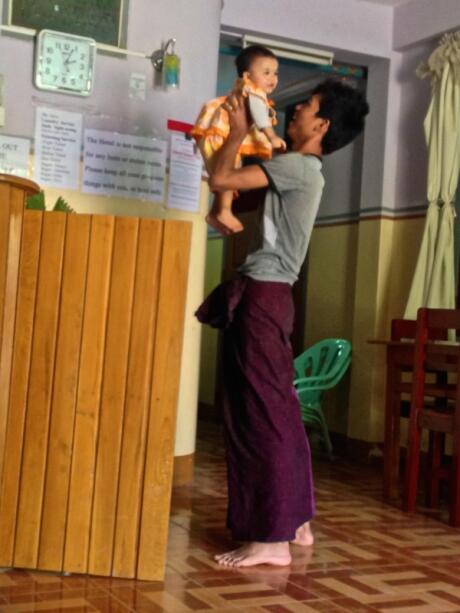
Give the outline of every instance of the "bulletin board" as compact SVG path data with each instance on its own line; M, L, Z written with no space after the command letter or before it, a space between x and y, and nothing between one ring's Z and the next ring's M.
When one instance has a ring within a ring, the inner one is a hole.
M19 26L36 30L49 29L95 38L98 42L119 47L126 47L126 28L127 24L128 0L7 0L6 5L7 13L4 22L8 25Z

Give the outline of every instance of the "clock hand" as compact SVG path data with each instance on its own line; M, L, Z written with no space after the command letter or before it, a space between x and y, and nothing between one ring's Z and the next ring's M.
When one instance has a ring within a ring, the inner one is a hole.
M69 65L74 63L77 61L75 60L70 61L70 59L72 56L75 50L76 49L72 49L65 57L63 63L66 70L66 72L70 72L70 70Z
M73 54L75 50L76 49L72 49L65 57L64 60L64 64L66 64L70 63L70 59Z

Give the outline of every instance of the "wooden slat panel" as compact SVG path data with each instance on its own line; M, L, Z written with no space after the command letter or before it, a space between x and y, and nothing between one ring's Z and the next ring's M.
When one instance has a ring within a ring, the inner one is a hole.
M101 405L97 455L96 476L93 506L88 572L100 575L109 575L112 567L113 544L118 486L119 469L126 387L134 282L139 222L138 218L125 218L121 217L116 219L110 296Z
M39 186L29 180L8 175L0 174L0 350L2 346L2 327L4 307L5 289L5 283L8 267L8 258L7 256L9 247L10 221L11 214L19 214L21 220L26 198L26 197L39 191ZM14 220L15 225L18 220Z
M54 381L48 448L48 455L38 565L40 569L62 570L65 537L65 533L75 410L83 315L90 227L90 217L86 215L68 215L62 281L60 316L56 353L56 367Z
M44 213L37 295L33 337L31 365L27 403L23 458L14 560L14 565L20 567L35 568L38 560L38 550L47 450L50 406L55 360L55 350L65 230L66 216L49 213Z
M8 199L3 203L3 208L8 210L8 216L2 215L1 223L6 225L2 230L0 238L6 242L0 249L0 291L2 295L0 302L0 476L3 470L2 466L4 457L3 453L5 442L8 400L10 383L12 353L16 307L20 246L24 200L24 191L8 186L5 191L5 185L0 183L0 204L3 197Z
M0 352L2 345L3 319L3 315L5 292L8 256L9 230L10 206L10 200L11 188L8 184L0 182Z
M136 569L140 518L142 499L142 489L146 444L146 439L151 386L152 364L160 274L160 259L163 224L160 220L142 219L140 226L138 251L137 255L132 324L123 433L121 460L112 575L122 577L135 577Z
M4 471L0 489L0 566L13 566L13 552L19 489L27 395L32 342L39 255L41 234L42 213L28 210L24 215L18 284L17 303L8 416L6 432L4 462Z
M191 224L184 222L169 221L165 223L161 270L160 290L154 356L152 399L150 413L140 539L137 579L163 580L168 530L173 463L173 453L177 404L179 384L183 328L191 232Z
M86 573L89 547L90 525L94 483L95 464L104 352L105 348L106 324L114 228L114 218L109 216L93 216L91 220L91 229L85 302L78 385L68 510L64 562L64 571Z

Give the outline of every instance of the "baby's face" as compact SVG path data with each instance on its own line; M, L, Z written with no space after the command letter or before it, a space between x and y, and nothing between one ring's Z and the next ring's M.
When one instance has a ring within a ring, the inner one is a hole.
M257 57L252 63L248 71L243 74L252 81L256 87L260 88L269 95L276 87L278 83L278 63L276 59L269 57Z

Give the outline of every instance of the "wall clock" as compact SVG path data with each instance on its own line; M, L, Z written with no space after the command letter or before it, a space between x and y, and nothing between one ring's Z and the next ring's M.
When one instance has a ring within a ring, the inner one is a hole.
M96 53L96 41L91 38L45 29L39 32L36 43L35 68L34 81L37 88L56 92L86 96L90 95L94 80L94 72Z

